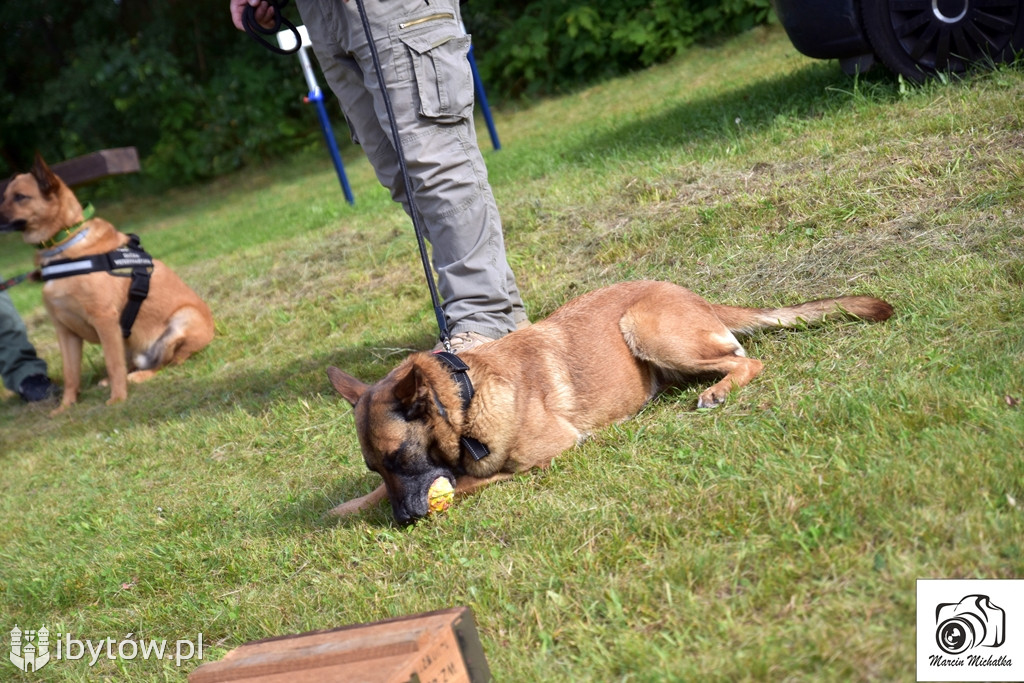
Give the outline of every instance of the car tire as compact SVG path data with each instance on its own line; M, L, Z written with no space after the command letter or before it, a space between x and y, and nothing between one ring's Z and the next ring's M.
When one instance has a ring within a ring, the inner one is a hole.
M864 31L879 60L896 73L912 81L921 82L938 73L963 73L974 64L981 65L1012 61L1024 48L1024 7L1019 0L860 0L860 10Z

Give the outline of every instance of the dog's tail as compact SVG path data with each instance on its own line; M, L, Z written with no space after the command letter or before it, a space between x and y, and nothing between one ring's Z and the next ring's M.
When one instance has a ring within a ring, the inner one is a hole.
M135 367L141 370L157 370L169 364L183 360L188 354L183 357L179 357L182 347L186 343L190 324L197 314L191 307L184 307L173 314L169 320L166 327L160 336L152 343L150 347L134 357ZM196 349L189 349L189 354Z
M183 340L182 330L177 320L172 319L171 323L151 346L143 352L136 354L133 360L137 369L144 370L154 370L159 369L168 363Z
M893 307L884 300L867 296L849 296L815 300L791 306L771 309L750 308L714 305L715 313L731 332L739 334L748 334L759 329L774 328L795 328L820 322L828 317L837 316L875 322L884 321L893 315Z

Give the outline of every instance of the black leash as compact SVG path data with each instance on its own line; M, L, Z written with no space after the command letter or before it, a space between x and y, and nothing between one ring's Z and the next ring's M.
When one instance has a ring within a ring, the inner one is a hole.
M242 17L242 22L247 34L272 52L283 55L292 54L298 51L303 42L296 26L283 16L282 10L287 4L289 0L266 0L274 9L274 25L270 28L265 28L256 21L254 7L250 5L245 6ZM286 50L266 40L261 36L272 36L281 30L282 24L293 33L295 38L295 45L291 50Z
M363 0L355 0L369 48L388 117L393 141L404 183L415 234L422 263L439 331L439 339L446 351L451 351L450 334L445 316L442 309L430 265L426 247L422 222L416 203L404 153L390 97L385 83L383 71L363 2ZM247 33L265 47L277 54L290 54L298 50L302 42L296 26L282 16L281 10L289 0L266 0L274 9L274 27L267 29L258 24L255 18L255 10L250 4L245 7L243 13L243 24ZM271 35L279 31L282 24L294 33L296 38L296 47L291 50L284 50L263 39L260 35Z
M19 284L27 279L29 279L34 271L30 271L30 272L19 275L0 283L0 291L4 291Z
M439 338L445 350L435 354L450 371L459 387L463 410L467 411L475 392L468 376L468 366L451 351L449 328L441 306L428 257L421 217L418 210L393 108L363 0L355 0L374 66L376 76L388 117L391 133L408 200L408 204L420 255L439 331ZM243 16L247 32L273 52L280 54L289 54L258 37L249 27L254 26L255 30L265 35L275 31L261 28L255 21L254 10L248 5ZM489 448L475 438L463 436L459 438L462 447L477 461L489 455ZM268 0L275 8L275 16L281 19L280 9L288 0ZM294 26L285 21L294 32Z
M357 5L366 38L368 42L376 74L388 117L396 153L403 178L410 212L424 270L439 331L439 338L446 351L451 351L450 334L433 278L425 243L422 221L416 203L404 153L390 97L386 85L379 57L362 0L356 0Z
M445 350L434 354L451 372L458 386L464 413L468 410L475 393L468 374L469 366L451 351L450 334L440 303L429 262L425 244L424 231L416 204L411 181L389 93L386 86L383 71L362 0L356 0L365 35L370 48L371 56L387 113L397 156L403 178L411 216L422 262L438 326L440 340ZM476 462L491 454L486 445L472 437L460 436L460 445Z

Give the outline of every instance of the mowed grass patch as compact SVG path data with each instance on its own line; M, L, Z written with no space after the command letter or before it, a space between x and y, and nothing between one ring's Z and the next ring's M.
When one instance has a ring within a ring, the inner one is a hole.
M1023 497L1024 296L1023 73L1008 68L959 82L906 90L881 75L848 79L835 66L798 57L780 30L769 28L567 96L496 112L504 150L486 154L514 266L532 316L541 318L573 295L624 279L669 278L723 304L777 306L822 296L869 293L891 300L898 314L882 325L839 322L817 329L758 333L744 343L749 354L766 362L765 373L715 411L694 410L704 382L695 381L654 400L636 419L607 428L545 469L496 485L411 528L395 528L386 505L342 522L323 516L332 506L373 489L380 480L362 464L349 407L329 387L323 369L334 364L369 381L381 377L409 351L433 344L434 325L410 226L356 150L345 155L358 204L346 206L326 155L312 155L161 197L97 207L173 267L209 301L217 319L218 339L198 356L129 391L128 403L107 408L102 356L87 348L80 404L57 419L10 396L0 400L0 459L6 470L0 502L0 628L45 626L83 638L190 639L203 632L209 660L248 640L463 605L472 606L497 681L870 679L913 680L916 578L1021 576ZM181 680L197 663L52 661L31 680ZM55 338L33 285L10 290L55 378L61 370ZM8 277L29 267L30 250L6 236L0 269Z

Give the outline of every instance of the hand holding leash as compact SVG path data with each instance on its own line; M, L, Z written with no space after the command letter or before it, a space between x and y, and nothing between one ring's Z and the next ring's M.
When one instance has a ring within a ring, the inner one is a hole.
M251 0L232 0L231 7L233 21L238 29L243 30L255 40L266 48L277 54L291 54L297 51L302 41L296 26L283 16L282 10L287 4L288 0L260 0L256 3ZM272 36L281 30L282 25L292 32L295 38L295 45L292 49L286 50L260 36Z

